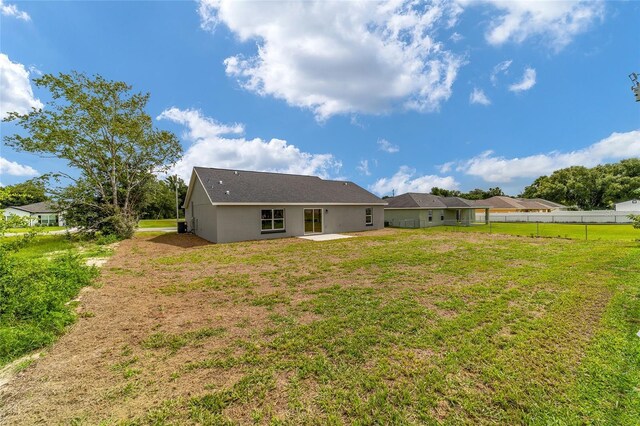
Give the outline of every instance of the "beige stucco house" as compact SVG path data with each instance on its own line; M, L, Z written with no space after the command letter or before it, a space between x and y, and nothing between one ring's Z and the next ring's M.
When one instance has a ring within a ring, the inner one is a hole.
M328 180L313 176L194 167L184 205L187 230L211 242L219 243L289 237L313 234L351 232L379 229L384 226L384 209L386 202L352 182Z
M388 205L384 208L385 221L389 226L413 228L420 228L446 225L463 226L470 226L475 220L475 210L482 206L472 201L457 197L444 197L422 193L407 193L387 199Z

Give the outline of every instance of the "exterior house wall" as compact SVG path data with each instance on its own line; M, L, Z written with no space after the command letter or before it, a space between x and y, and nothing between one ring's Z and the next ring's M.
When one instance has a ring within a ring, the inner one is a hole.
M196 182L193 189L189 203L185 208L185 216L188 230L193 232L200 237L213 242L217 241L217 211L216 207L212 205L204 189L200 183Z
M34 226L40 224L44 226L65 226L63 215L58 213L30 213L22 210L9 207L4 210L3 215L6 218L13 215L18 217L25 218L28 222L28 226Z
M467 226L472 224L474 220L475 209L460 209L460 221L457 220L456 212L458 209L384 209L385 220L391 226L411 228L422 228L446 225L463 225ZM429 210L433 211L432 222L428 222L428 214Z
M640 200L630 200L625 202L617 203L615 205L615 210L617 211L630 212L640 212Z
M217 239L211 239L203 237L213 242L222 243L240 241L269 239L291 237L304 235L304 209L322 209L322 233L357 232L384 228L384 213L383 206L370 206L373 210L373 225L365 226L365 209L369 206L308 205L257 205L253 206L231 205L227 206L219 205L217 209ZM262 209L284 209L285 227L285 232L276 232L262 233L261 226L261 213Z
M29 225L32 226L36 223L37 223L37 217L33 217L31 213L9 207L2 212L5 218L12 216L17 216L25 219L29 221Z

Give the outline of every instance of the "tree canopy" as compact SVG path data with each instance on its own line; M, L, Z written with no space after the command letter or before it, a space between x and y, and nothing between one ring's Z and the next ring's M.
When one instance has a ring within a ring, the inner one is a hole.
M538 178L530 185L525 188L521 196L525 198L542 198L569 206L576 206L583 210L604 209L612 208L614 203L640 197L640 158L630 158L617 163L600 165L590 168L575 166L557 170L549 176L542 176Z
M493 188L489 188L487 191L477 188L467 193L462 192L457 190L449 190L436 187L431 188L431 194L446 197L459 197L471 200L481 200L493 197L494 196L501 196L505 195L501 188L497 187Z
M0 209L1 209L11 206L20 206L39 202L47 200L48 198L46 194L45 183L42 179L32 179L24 182L4 187L0 187Z
M182 218L185 215L181 207L184 202L188 188L184 181L180 178L175 176L169 176L164 179L154 179L148 187L147 194L147 198L144 206L142 209L140 217L146 219L158 219L175 218L176 214L176 186L177 184L178 196L179 213Z
M132 93L132 87L123 82L108 80L99 75L92 77L76 72L68 74L47 74L34 80L35 85L50 90L52 98L43 109L34 109L27 114L9 113L4 121L15 121L28 135L15 134L4 138L7 144L19 150L34 153L44 157L59 157L79 174L57 173L53 175L59 181L72 183L55 192L57 202L65 211L67 222L87 230L127 237L133 233L141 210L145 203L148 187L155 178L154 173L164 171L180 157L181 145L171 132L154 129L151 117L144 111L149 99L149 93Z

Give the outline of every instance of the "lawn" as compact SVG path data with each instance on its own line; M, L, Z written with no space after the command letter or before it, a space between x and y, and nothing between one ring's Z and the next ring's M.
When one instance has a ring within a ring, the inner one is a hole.
M640 326L640 243L628 241L591 241L527 238L469 232L389 229L342 240L319 242L290 239L217 245L206 244L192 235L139 236L122 244L102 273L101 286L82 306L93 315L83 319L45 357L23 371L2 401L12 401L7 420L25 424L36 422L104 424L347 424L635 424L639 418L640 340L635 334Z
M139 228L167 228L171 227L176 228L176 219L160 219L156 220L150 219L146 219L144 220L140 220L138 224ZM179 220L184 222L184 219Z
M60 226L39 226L35 227L29 227L13 228L9 228L5 231L8 233L26 233L34 230L40 233L45 232L58 231L67 229L66 227Z
M82 287L90 284L97 274L96 270L85 265L88 258L105 258L113 251L108 247L91 242L74 240L64 235L38 235L29 241L27 245L16 251L0 249L0 367L34 350L39 349L53 342L77 318L74 309L76 305L70 301L78 294ZM18 242L23 237L7 237L2 243Z
M576 224L528 223L493 223L489 225L482 224L469 227L447 227L443 229L454 232L472 232L505 234L522 236L541 237L564 238L584 240L609 240L632 241L640 240L640 230L636 229L630 224L602 224L592 225Z

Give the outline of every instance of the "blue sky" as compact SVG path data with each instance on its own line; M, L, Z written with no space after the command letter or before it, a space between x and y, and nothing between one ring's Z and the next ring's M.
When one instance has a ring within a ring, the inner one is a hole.
M520 1L378 2L234 2L220 1L110 2L0 1L0 114L42 106L51 98L29 81L43 73L79 71L126 82L152 96L147 110L159 128L173 131L181 139L186 156L172 169L187 179L192 166L279 171L348 179L381 195L411 191L427 192L434 186L464 190L499 186L514 196L538 176L572 165L590 166L640 156L640 104L635 104L628 74L640 71L640 2ZM66 163L17 152L3 145L0 155L0 181L5 186L48 172L66 170ZM0 124L2 135L21 131L9 122Z

